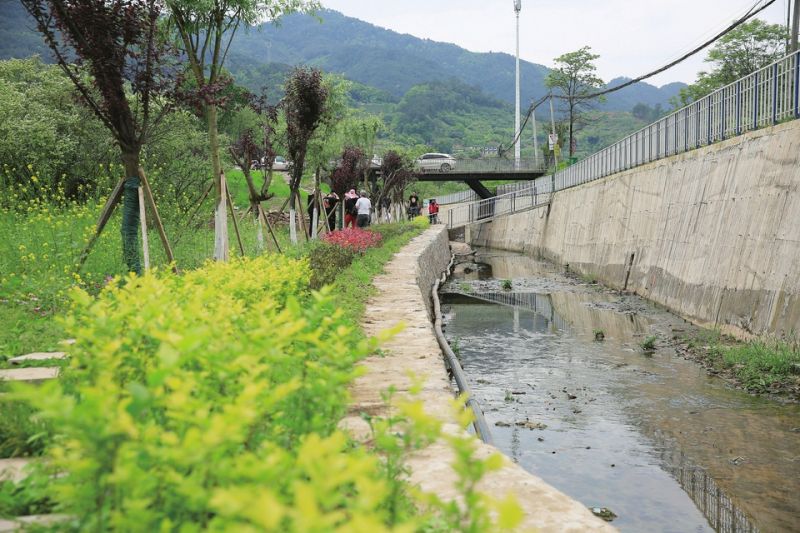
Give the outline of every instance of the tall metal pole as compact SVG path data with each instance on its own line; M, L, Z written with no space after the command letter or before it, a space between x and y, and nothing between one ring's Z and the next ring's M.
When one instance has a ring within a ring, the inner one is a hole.
M535 113L535 109L533 101L531 103L531 113L533 136L534 158L534 164L538 169L539 160L538 162L539 156L538 145L536 120Z
M800 31L800 0L795 0L794 3L793 18L791 38L791 48L790 53L798 51L798 34Z
M521 8L521 0L514 0L514 7L516 18L516 81L515 85L516 89L515 110L515 125L514 132L516 140L515 147L515 168L519 168L520 164L521 146L520 117L520 77L519 54L519 15Z

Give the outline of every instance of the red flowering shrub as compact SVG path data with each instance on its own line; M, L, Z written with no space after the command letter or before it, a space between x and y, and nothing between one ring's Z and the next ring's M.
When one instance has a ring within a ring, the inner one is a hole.
M326 242L356 252L363 252L367 249L379 245L382 239L381 234L374 232L357 228L350 228L325 234L322 239Z

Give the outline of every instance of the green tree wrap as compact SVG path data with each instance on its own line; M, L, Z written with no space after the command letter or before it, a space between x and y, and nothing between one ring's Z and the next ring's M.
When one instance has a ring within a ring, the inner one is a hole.
M130 272L134 272L138 275L141 275L142 271L138 239L138 234L140 222L138 189L140 185L140 181L138 176L126 178L123 193L123 205L121 231L122 238L123 258Z

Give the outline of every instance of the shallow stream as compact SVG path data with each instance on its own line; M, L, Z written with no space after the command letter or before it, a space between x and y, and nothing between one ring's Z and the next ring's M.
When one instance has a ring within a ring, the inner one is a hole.
M457 349L474 395L484 410L497 446L522 466L589 507L607 507L619 516L612 523L622 531L688 532L693 531L800 531L800 406L780 404L739 391L677 354L674 340L695 330L689 323L635 296L623 295L565 275L555 267L522 255L484 250L469 264L459 265L441 291L447 338ZM648 352L640 345L650 336L657 336L656 349ZM512 280L510 291L504 288L503 280ZM604 340L594 340L601 330Z

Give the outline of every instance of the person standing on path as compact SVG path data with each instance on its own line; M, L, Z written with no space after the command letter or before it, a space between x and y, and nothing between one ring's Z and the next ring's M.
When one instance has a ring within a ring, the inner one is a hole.
M429 220L430 224L438 224L438 219L439 205L435 199L431 199L429 203L428 210Z
M355 227L356 223L356 217L357 213L355 205L359 198L354 189L352 189L345 194L344 207L345 212L344 219L344 230L348 227Z
M361 197L357 200L355 205L357 212L357 226L360 228L364 228L370 226L370 218L372 206L371 202L367 195L366 191L361 191Z
M409 203L408 212L409 218L414 218L420 214L420 207L419 198L415 190L409 197Z

